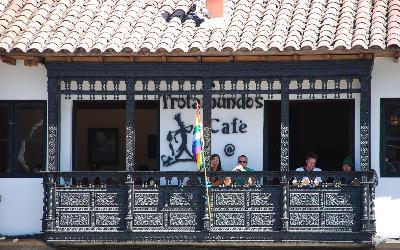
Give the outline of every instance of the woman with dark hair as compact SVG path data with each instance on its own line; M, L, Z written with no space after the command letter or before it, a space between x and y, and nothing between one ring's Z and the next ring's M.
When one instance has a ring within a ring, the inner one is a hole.
M221 164L221 160L219 155L217 154L213 154L211 157L211 165L210 172L217 172L222 170ZM210 181L211 179L211 184L214 186L219 186L221 185L221 181L218 177L212 176L211 175Z

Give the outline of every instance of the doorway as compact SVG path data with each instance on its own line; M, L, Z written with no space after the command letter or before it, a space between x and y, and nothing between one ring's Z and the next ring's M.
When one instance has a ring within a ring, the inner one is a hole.
M74 164L73 169L77 171L125 171L126 159L126 127L125 101L74 101L73 118L73 139L74 151L73 160ZM150 171L159 171L159 101L136 101L135 106L135 170Z
M308 152L315 152L318 156L317 167L327 171L341 171L340 162L347 156L354 158L354 100L325 100L299 101L290 101L289 108L290 117L289 126L289 143L290 171L304 164L305 156ZM264 112L264 169L270 171L279 171L280 167L280 101L265 101Z

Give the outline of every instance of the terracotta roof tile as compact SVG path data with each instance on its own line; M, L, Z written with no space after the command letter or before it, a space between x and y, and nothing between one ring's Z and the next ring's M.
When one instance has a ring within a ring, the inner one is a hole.
M388 47L392 47L394 46L399 47L400 45L400 10L399 12L400 6L400 1L396 0L393 0L388 2L387 17L387 45Z
M202 0L48 0L1 0L0 5L0 51L73 52L160 52L223 51L262 51L358 49L400 47L400 0L225 0L223 23L208 19L197 28L194 20L182 20L176 17L167 22L162 16L164 12L171 13L177 9L188 10L193 3L201 6ZM196 13L203 17L198 8Z
M316 49L318 39L319 31L319 30L323 30L321 28L324 12L323 11L325 4L326 6L326 1L324 0L316 0L311 3L309 14L308 17L303 33L303 37L302 41L300 45L300 48L305 50Z

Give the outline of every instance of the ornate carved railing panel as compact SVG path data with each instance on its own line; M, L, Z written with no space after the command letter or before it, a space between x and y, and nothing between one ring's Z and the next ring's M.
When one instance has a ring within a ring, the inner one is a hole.
M133 221L133 231L142 231L146 232L157 231L178 231L193 232L201 229L202 221L201 221L204 209L202 202L203 189L198 187L168 187L162 186L157 188L149 187L139 187L134 193L133 200L134 204Z
M126 194L126 187L78 187L70 188L56 188L56 222L55 230L60 232L67 231L123 231L124 229L124 221L126 210L125 206Z
M330 188L326 187L324 188L315 188L311 189L297 188L291 188L289 192L290 209L289 210L289 231L302 231L306 230L311 231L356 231L360 229L361 196L360 187L346 187Z
M54 184L53 188L54 196L54 200L52 206L55 216L55 223L54 232L119 232L124 231L125 223L127 187L124 184L125 174L116 172L112 173L70 173L56 173L49 175L54 177Z
M298 172L292 172L288 177L292 180L289 192L289 231L302 231L306 230L310 231L327 232L354 232L361 231L362 227L362 216L364 208L362 198L375 190L362 188L363 186L370 187L375 186L375 176L374 172L365 173L361 172L353 172L349 173L339 172L314 172L310 173ZM366 182L362 182L363 176L367 176ZM370 205L371 200L365 202Z
M312 173L296 172L223 172L211 173L211 177L223 180L230 178L231 182L230 186L211 186L211 218L206 207L204 179L200 172L71 172L63 173L55 172L47 174L46 180L45 235L48 241L70 242L99 240L104 241L171 241L202 242L220 240L255 242L288 240L332 242L337 241L370 241L372 233L363 231L362 218L364 211L362 197L365 189L368 197L374 197L375 172L354 172L350 173L336 172L316 172ZM288 213L288 229L284 228L282 188L282 176L289 181L287 209ZM302 178L320 178L322 182L315 186L302 183ZM367 223L373 224L372 200L366 200L367 205L371 208L369 216L372 220ZM360 182L363 176L367 176L367 183ZM127 195L131 189L131 198Z
M213 217L211 231L234 231L238 232L247 231L278 231L280 227L281 205L280 201L281 197L280 187L275 187L269 186L267 187L238 187L234 189L220 188L213 188L211 192L212 194L212 207Z

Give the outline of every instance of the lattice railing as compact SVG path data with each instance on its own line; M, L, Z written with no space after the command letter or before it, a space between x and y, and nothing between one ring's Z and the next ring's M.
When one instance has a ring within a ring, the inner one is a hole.
M373 201L376 175L372 172L315 172L311 173L297 172L213 172L208 176L222 180L229 179L231 184L227 185L211 186L209 192L211 212L207 210L205 185L203 173L194 172L55 172L45 174L47 201L44 218L46 222L45 233L49 236L49 240L61 240L66 234L73 233L77 239L86 234L107 233L120 233L121 239L136 238L129 233L146 233L143 241L160 240L168 233L169 240L186 241L201 240L207 241L221 239L239 241L244 240L244 234L254 241L270 239L279 240L280 233L303 233L307 232L340 234L347 233L364 235L374 230ZM306 178L311 179L320 178L318 185L311 185L302 181ZM369 181L362 183L363 176Z

